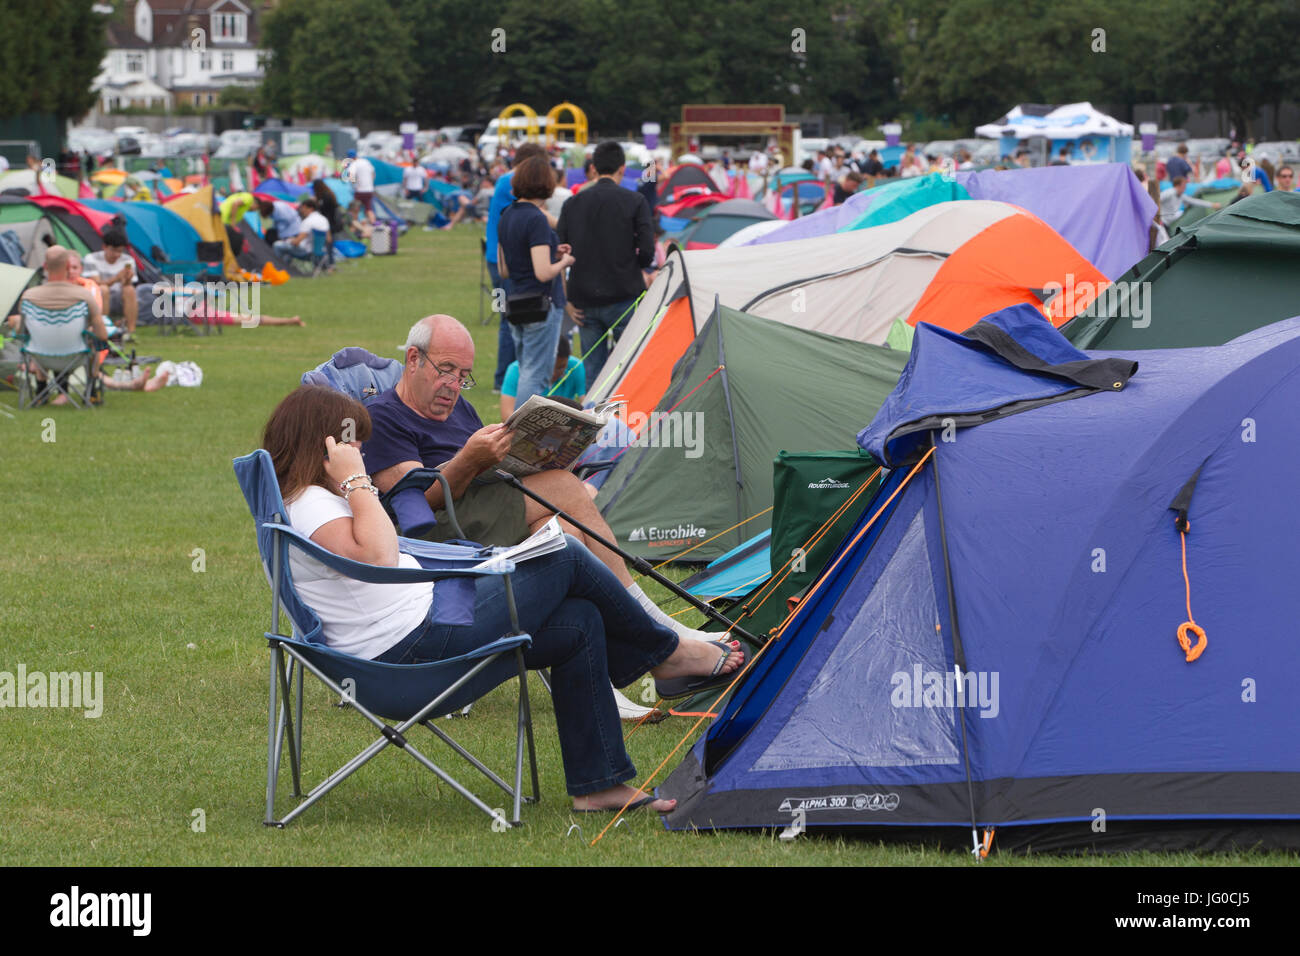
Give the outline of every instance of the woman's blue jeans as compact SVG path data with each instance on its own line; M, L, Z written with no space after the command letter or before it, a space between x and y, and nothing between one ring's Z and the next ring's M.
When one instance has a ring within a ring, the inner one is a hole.
M520 325L510 325L516 356L520 366L518 385L515 397L517 409L533 394L545 396L551 385L551 379L556 360L561 328L565 317L563 307L553 306L544 321Z
M523 655L528 669L550 668L552 697L568 792L575 797L601 791L636 777L636 770L624 747L622 728L611 685L626 686L668 658L679 643L674 631L653 621L612 572L575 538L567 536L565 549L518 565L512 580L521 629L531 635L533 644ZM502 636L511 630L502 577L477 578L474 623L460 627L427 621L376 660L388 663L418 663L458 656Z

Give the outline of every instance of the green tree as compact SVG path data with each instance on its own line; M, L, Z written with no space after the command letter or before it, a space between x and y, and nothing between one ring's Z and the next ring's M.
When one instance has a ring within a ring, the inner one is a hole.
M0 20L5 26L0 33L0 115L12 116L27 113L52 113L64 121L79 117L94 105L96 98L91 86L100 69L106 50L105 17L92 11L90 0L48 0L36 7L11 0L4 0L0 5Z
M270 54L261 96L270 110L302 116L335 116L359 122L364 119L391 119L409 115L412 68L406 43L392 39L403 37L403 24L387 0L288 0L267 19L264 41Z
M1180 38L1179 57L1171 70L1182 100L1207 100L1226 112L1239 137L1254 136L1253 121L1260 107L1277 104L1288 94L1294 95L1298 73L1294 51L1295 38L1300 28L1300 7L1292 0L1209 0L1200 3L1179 5L1172 18L1169 33Z
M263 20L262 43L267 55L264 77L259 90L259 101L268 113L291 115L294 111L293 88L293 63L299 47L294 39L310 17L312 0L284 0Z
M400 34L409 41L413 117L424 126L444 125L477 118L483 110L500 97L500 88L504 79L500 57L491 51L492 29L501 26L502 14L498 7L478 0L392 0L402 25Z
M889 0L860 0L855 3L828 9L825 14L825 42L813 42L808 51L809 80L805 109L845 114L856 127L882 121L897 116L900 103L895 81L900 69L897 51L889 34Z

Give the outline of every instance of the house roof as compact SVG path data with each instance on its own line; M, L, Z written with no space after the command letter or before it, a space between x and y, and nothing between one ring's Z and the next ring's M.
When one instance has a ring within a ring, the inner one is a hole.
M130 24L109 23L108 28L108 47L113 48L137 48L142 49L188 45L191 31L195 25L207 31L207 39L212 47L224 49L256 48L260 42L260 10L240 0L158 0L157 4L152 6L153 43L148 43L137 36L133 30L135 3L130 4ZM236 43L218 42L214 40L209 17L215 13L242 13L248 16L246 42Z
M109 22L106 26L107 48L112 49L149 49L151 45L138 36L134 31L131 25L113 22Z

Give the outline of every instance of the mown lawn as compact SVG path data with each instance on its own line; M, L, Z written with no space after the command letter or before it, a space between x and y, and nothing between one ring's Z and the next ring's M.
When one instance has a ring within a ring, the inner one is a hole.
M334 276L263 290L262 310L273 315L302 314L307 328L230 328L215 337L164 337L145 329L139 351L199 363L206 377L199 389L170 388L156 394L111 393L104 408L91 412L56 409L16 412L16 395L0 391L0 454L5 482L3 547L0 558L0 671L98 671L104 674L103 716L92 720L72 710L0 709L0 860L11 865L479 864L971 865L967 854L887 847L865 840L810 838L783 844L772 834L666 834L653 815L635 815L594 847L587 845L605 820L569 814L549 701L535 677L532 686L544 801L524 810L526 826L503 832L405 756L385 752L284 832L262 827L265 761L268 593L254 547L251 523L229 463L254 448L269 409L312 367L346 344L394 356L412 321L431 312L446 311L466 321L478 342L478 389L468 395L487 422L498 419L491 383L497 329L478 319L479 232L466 227L451 234L416 232L402 238L400 255L346 264ZM307 696L306 778L316 781L373 739L367 724L335 707L320 685ZM513 754L509 684L476 706L470 719L450 722L472 750L504 768ZM628 746L643 775L655 768L692 726L676 718L635 733ZM1294 863L1294 856L1131 855L1078 861L1128 865ZM989 863L1023 865L1060 858L993 858ZM444 754L422 733L435 760Z

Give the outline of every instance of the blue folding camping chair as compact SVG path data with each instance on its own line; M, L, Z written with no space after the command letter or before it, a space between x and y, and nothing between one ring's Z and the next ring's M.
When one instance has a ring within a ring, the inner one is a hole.
M271 627L265 634L271 653L268 718L268 758L265 825L282 828L384 749L393 744L428 769L495 822L501 815L417 749L407 734L419 723L429 730L514 800L511 825L519 825L521 802L540 798L523 650L531 645L531 637L520 630L511 582L512 563L499 559L491 569L476 568L491 552L487 549L399 538L400 550L415 556L421 569L379 567L354 561L328 551L292 529L286 521L284 504L269 453L260 449L232 463L255 523L258 551L271 588ZM323 644L321 621L296 591L289 561L290 546L349 578L374 583L440 582L433 588L433 620L446 624L467 624L473 620L474 579L488 575L503 575L512 631L470 653L440 661L413 665L385 664L340 653ZM378 738L304 796L302 786L303 672L311 673L380 732ZM519 679L513 787L433 723L433 719L463 708L510 678ZM296 806L281 818L275 815L276 792L286 741ZM525 745L531 769L532 796L523 797L522 780ZM291 634L280 632L282 609L291 623Z

